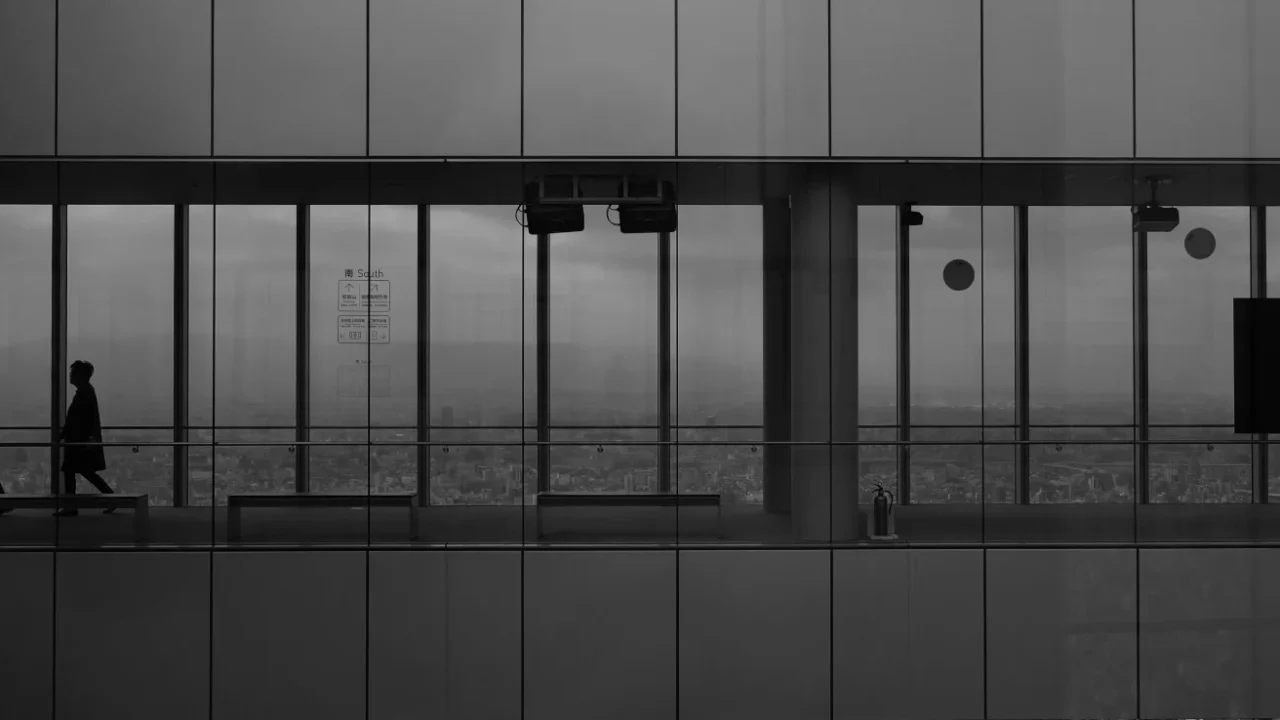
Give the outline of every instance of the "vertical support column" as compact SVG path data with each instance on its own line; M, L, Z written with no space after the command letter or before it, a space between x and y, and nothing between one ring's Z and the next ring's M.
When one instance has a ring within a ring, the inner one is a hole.
M1018 443L1015 448L1015 476L1014 499L1017 504L1029 504L1031 495L1030 482L1030 446L1026 444L1030 439L1029 326L1029 209L1026 205L1014 208L1015 220L1015 265L1014 269L1015 303L1015 439Z
M1135 231L1133 235L1133 316L1134 349L1133 353L1135 442L1134 479L1136 502L1146 504L1150 502L1149 487L1149 447L1146 443L1149 438L1149 376L1148 281L1147 232Z
M672 439L672 293L671 270L671 234L665 232L659 234L658 315L659 336L658 341L659 390L658 407L658 440L664 444L658 445L658 492L669 493L672 489L671 475L672 449L668 444Z
M418 205L416 227L417 237L416 268L417 282L418 334L416 367L418 394L416 411L417 439L419 443L430 441L430 409L431 405L430 366L431 311L430 294L431 271L430 260L430 205ZM430 473L431 447L420 443L416 448L418 505L424 507L430 505Z
M51 400L50 428L51 438L50 492L54 495L60 494L61 429L66 407L67 365L67 297L68 281L67 205L58 204L52 207L52 247L51 298L52 319L50 396Z
M789 196L768 196L763 203L764 259L763 289L764 447L764 509L769 514L789 514L791 501L791 448L785 444L791 440L791 259L791 212Z
M537 434L537 492L550 492L550 416L549 403L550 381L549 325L550 313L549 278L549 235L540 233L537 237L536 256L536 342L536 376L537 404L536 408Z
M832 542L854 541L860 536L858 501L860 475L859 446L839 443L859 440L859 341L858 226L857 207L850 182L836 170L831 177L829 217L830 352L831 445L830 538Z
M833 397L831 357L832 326L831 249L831 191L828 172L821 170L800 177L791 189L790 298L790 413L792 442L831 442L831 409L838 399ZM830 445L795 445L791 451L791 514L795 539L811 542L829 542L833 517L838 513L845 524L852 524L854 517L846 517L848 508L833 508L831 491L834 480Z
M1255 206L1250 209L1250 297L1257 299L1264 299L1268 297L1267 286L1267 244L1266 207ZM1252 451L1252 491L1254 503L1269 503L1269 452L1268 435L1264 433L1254 434L1254 443Z
M310 265L309 261L310 217L309 206L299 204L297 208L296 227L296 311L295 438L298 442L295 454L295 491L299 493L309 492L309 446L305 443L309 442L310 402L310 342L309 302L310 298Z
M173 437L174 481L172 490L174 508L188 505L189 452L186 444L189 438L189 341L190 331L189 310L190 306L189 283L190 253L189 205L177 205L174 209L174 278L173 335L174 339L173 356Z
M911 209L909 205L902 205L898 208L895 249L896 269L896 368L897 439L900 443L897 448L898 482L898 504L907 505L911 502L911 451L909 443L911 438L910 349L910 255L909 250L910 228L907 222L907 214Z

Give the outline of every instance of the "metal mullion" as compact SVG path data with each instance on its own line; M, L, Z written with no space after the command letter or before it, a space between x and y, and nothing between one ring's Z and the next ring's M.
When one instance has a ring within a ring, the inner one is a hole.
M418 314L417 331L418 335L416 368L418 392L417 413L417 433L419 441L430 441L430 313L430 283L431 277L430 254L430 205L417 205L417 302ZM418 472L417 489L419 506L424 507L430 505L430 446L419 445L416 452Z
M304 493L309 489L309 459L310 385L309 381L310 361L310 324L309 320L310 282L310 208L306 205L298 205L296 209L296 347L295 370L295 438L299 443L295 448L295 492Z
M1149 466L1150 454L1147 442L1149 438L1149 336L1148 237L1145 231L1134 231L1133 239L1133 373L1135 449L1134 482L1137 503L1146 504L1150 502Z
M1268 298L1267 285L1267 247L1266 208L1261 206L1250 207L1250 297L1257 299L1264 299ZM1263 504L1269 503L1269 454L1266 433L1258 433L1253 436L1252 488L1253 502Z
M51 439L50 492L55 495L59 494L59 472L61 453L61 441L60 432L66 405L67 326L68 252L67 224L68 220L67 205L59 204L52 207L52 233L51 304L52 314L50 395L51 401L50 427Z
M189 313L190 221L190 205L176 205L174 209L174 255L173 332L174 337L173 358L173 439L175 443L186 443L189 438L189 341L190 319ZM188 505L189 453L187 445L174 445L174 478L172 491L174 508Z
M896 277L896 368L897 438L900 443L897 448L898 482L898 503L906 505L911 503L910 462L910 447L908 443L911 437L910 384L910 293L909 248L910 230L907 224L907 214L910 210L909 205L898 206L895 245Z
M672 369L671 344L672 317L671 284L671 233L659 233L658 314L659 396L658 400L659 414L659 440L664 442L671 441ZM659 492L671 492L671 447L665 444L659 446L658 459Z
M537 465L537 492L548 492L550 488L550 435L549 393L550 387L549 321L550 306L549 289L549 235L541 234L537 236L536 257L536 377Z
M1015 440L1025 443L1030 440L1029 325L1029 207L1019 205L1015 209L1015 367ZM1024 444L1015 446L1015 502L1019 504L1030 504L1030 448Z

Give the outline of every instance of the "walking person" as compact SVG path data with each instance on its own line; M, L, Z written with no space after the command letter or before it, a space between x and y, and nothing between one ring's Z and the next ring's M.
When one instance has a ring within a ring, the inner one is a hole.
M65 421L60 434L61 439L67 443L102 443L102 429L96 392L90 382L94 372L93 364L78 359L70 367L70 382L77 390L68 408ZM65 495L76 495L76 474L83 475L101 494L113 494L113 490L97 473L106 468L104 449L101 445L84 446L72 444L64 447L61 469L63 473ZM55 516L76 516L79 510L72 507L58 510ZM103 514L111 514L115 508L108 508Z

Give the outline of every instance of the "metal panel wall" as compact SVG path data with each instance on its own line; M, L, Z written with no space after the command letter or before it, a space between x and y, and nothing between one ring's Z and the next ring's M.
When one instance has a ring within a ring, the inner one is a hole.
M521 0L438 0L428 3L417 0L370 0L370 154L378 156L440 156L519 155L521 140Z
M215 13L214 148L219 156L339 156L366 154L366 0L218 0Z
M524 153L539 156L670 156L675 154L675 4L667 0L526 0L524 4Z
M975 157L981 155L981 13L979 0L850 0L831 4L832 154L840 156Z
M824 156L828 154L828 29L826 0L765 0L759 3L744 3L739 0L684 0L678 4L679 42L679 150L683 156Z
M984 5L983 72L985 155L989 157L1129 157L1133 154L1132 5L1114 0L987 0Z
M211 0L62 0L59 13L58 152L63 155L115 155L202 156L211 154L211 53L212 31Z
M56 22L56 4L47 0L3 0L0 4L0 96L3 100L3 110L0 114L0 155L49 155L55 152Z

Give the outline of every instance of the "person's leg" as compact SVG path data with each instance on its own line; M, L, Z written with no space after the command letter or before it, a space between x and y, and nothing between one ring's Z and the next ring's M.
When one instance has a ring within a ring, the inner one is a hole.
M12 508L0 508L0 516L11 512ZM5 489L1 483L0 485L0 494L4 494L6 493Z
M64 488L64 494L70 496L76 494L76 483L75 472L70 470L63 470ZM78 514L78 510L74 508L65 507L59 509L55 512L55 516L73 516Z
M102 494L113 494L114 492L112 488L107 484L103 478L93 471L90 471L83 474L90 483Z
M83 474L97 490L102 494L114 494L114 490L93 470ZM103 514L110 514L114 512L116 508L107 508Z

